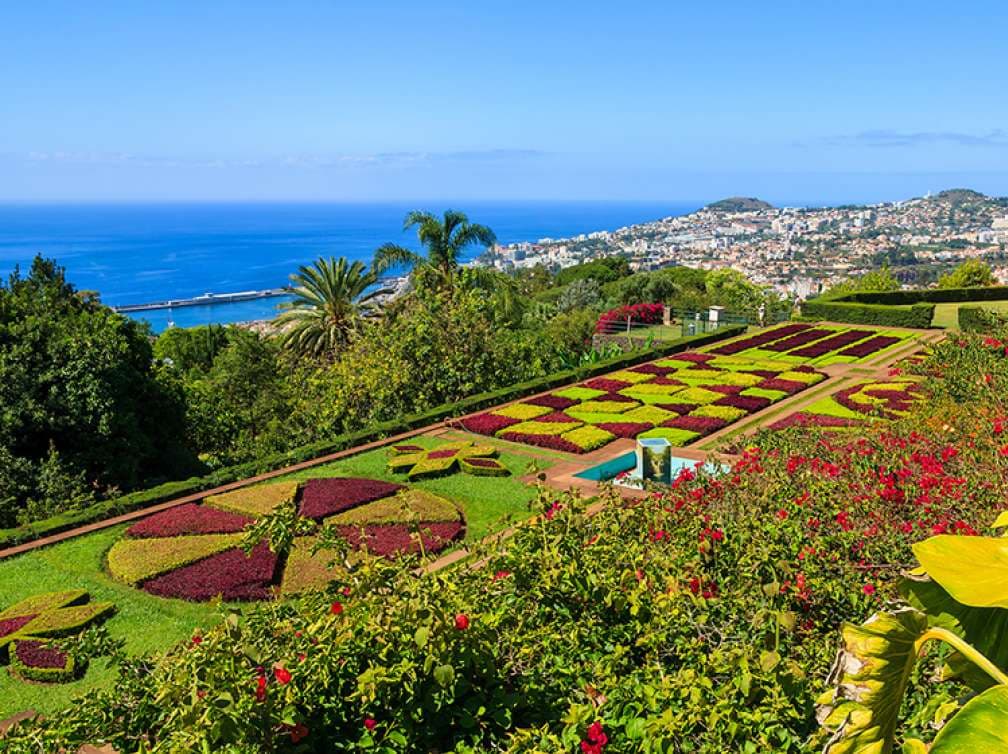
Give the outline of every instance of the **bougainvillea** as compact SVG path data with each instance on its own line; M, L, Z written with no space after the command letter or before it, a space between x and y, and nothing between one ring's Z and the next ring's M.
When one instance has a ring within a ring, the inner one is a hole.
M632 324L660 324L663 320L665 306L660 303L641 303L637 304L624 306L604 312L599 318L595 327L597 333L607 333L616 331L625 326L628 321Z

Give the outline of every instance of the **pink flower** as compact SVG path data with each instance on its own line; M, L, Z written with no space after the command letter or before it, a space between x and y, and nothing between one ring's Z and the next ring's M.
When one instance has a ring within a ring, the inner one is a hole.
M364 727L369 731L373 731L377 724L375 719L367 716L364 720Z
M873 595L876 591L876 587L870 582L865 584L862 588L863 593L866 595Z

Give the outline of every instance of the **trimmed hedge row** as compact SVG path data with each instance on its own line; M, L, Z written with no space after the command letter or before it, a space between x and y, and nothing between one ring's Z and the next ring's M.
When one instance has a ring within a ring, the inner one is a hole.
M933 319L935 304L919 302L908 305L889 305L831 300L813 299L802 304L802 316L809 319L882 326L916 328L921 329L930 328Z
M250 462L220 469L208 475L170 482L149 489L137 491L90 506L82 510L65 513L19 527L0 529L0 548L32 540L111 517L306 461L458 416L647 361L740 335L746 327L739 325L725 327L713 332L662 343L646 351L639 351L577 369L566 370L534 380L471 396L454 403L439 406L424 412L377 424L370 427Z
M961 331L984 331L989 330L999 322L1004 319L1004 316L981 307L959 307L957 312L958 326Z
M890 305L911 305L917 303L952 303L972 301L1001 301L1008 300L1008 286L991 286L993 287L903 290L899 291L851 293L831 300L836 302Z

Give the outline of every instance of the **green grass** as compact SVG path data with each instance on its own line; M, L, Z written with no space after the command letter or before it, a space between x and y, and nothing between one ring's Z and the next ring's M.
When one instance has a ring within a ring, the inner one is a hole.
M1001 313L1008 313L1008 301L980 301L976 302L936 303L932 322L932 326L950 329L958 329L958 310L960 306L979 307L989 311Z
M126 526L118 526L25 554L0 563L0 606L4 607L32 595L75 588L87 589L93 601L112 601L118 610L105 624L113 635L126 640L126 651L132 655L162 650L193 634L197 627L207 628L219 621L221 611L212 604L157 598L113 580L102 568L104 553L120 536ZM117 671L96 660L82 679L66 684L42 685L26 683L12 678L4 667L0 672L0 719L30 708L43 713L54 711L90 688L110 685Z
M528 472L530 456L502 451L498 458L512 473L507 477L479 477L458 472L448 476L411 482L412 486L448 497L462 507L467 523L466 540L479 539L502 527L506 521L529 516L528 504L535 497L535 490L518 479ZM405 483L405 474L393 474L385 468L388 457L385 448L380 448L284 477L284 480L302 480L319 477L342 476L356 476ZM422 436L410 439L410 443L429 448L445 443L441 439ZM539 470L552 466L550 461L536 459Z
M112 601L118 610L105 624L114 637L126 639L126 653L134 655L163 650L192 636L197 627L208 628L221 620L221 608L211 603L195 603L156 597L113 580L104 570L104 554L121 536L126 524L83 536L0 562L0 609L35 594L74 588L87 589L93 601ZM412 485L447 497L463 508L467 521L467 539L479 538L504 525L506 521L529 516L528 504L536 493L518 479L527 472L531 457L503 451L498 458L513 473L511 477L478 477L461 473L418 482ZM0 670L0 720L27 709L50 714L90 688L110 686L117 673L97 659L82 679L66 684L40 685L14 680L4 668ZM395 475L386 470L387 451L382 448L281 478L285 481L327 476L358 476L404 482L404 475ZM421 436L409 441L430 448L444 441ZM539 469L550 467L552 461L536 459ZM241 611L241 605L224 606L225 612Z

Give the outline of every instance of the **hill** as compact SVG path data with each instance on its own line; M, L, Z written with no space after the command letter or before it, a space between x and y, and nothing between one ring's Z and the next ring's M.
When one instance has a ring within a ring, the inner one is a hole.
M773 209L773 205L760 199L749 197L730 197L707 205L705 209L715 211L732 212L751 211Z
M957 188L941 191L932 198L936 200L946 202L953 205L958 205L966 203L987 201L988 197L984 194L971 189Z

